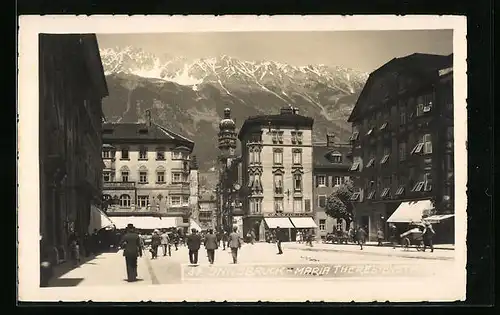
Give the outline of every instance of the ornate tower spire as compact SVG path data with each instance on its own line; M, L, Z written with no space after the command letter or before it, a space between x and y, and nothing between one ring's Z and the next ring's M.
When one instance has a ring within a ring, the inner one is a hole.
M231 111L228 107L224 111L224 118L220 121L219 125L218 142L218 147L220 151L221 158L228 157L234 155L236 147L237 135L235 122L231 118Z

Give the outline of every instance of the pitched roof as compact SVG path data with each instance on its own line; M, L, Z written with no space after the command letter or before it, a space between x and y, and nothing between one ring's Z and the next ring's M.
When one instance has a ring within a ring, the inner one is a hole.
M238 139L241 140L246 133L251 127L260 126L266 126L270 125L273 127L281 126L279 127L295 127L312 128L314 122L314 118L308 117L293 113L280 113L282 114L267 115L251 116L246 119L243 124L240 130L238 135Z
M154 123L149 126L144 123L103 123L103 143L130 142L136 142L141 143L145 142L172 143L176 144L180 146L185 146L191 149L194 147L194 142L191 140L179 134Z
M417 53L415 53L410 55L398 58L394 58L371 73L368 78L348 119L348 122L352 122L359 111L362 103L366 97L368 92L376 79L383 76L385 74L391 72L399 72L416 71L422 73L431 70L437 71L447 65L452 64L453 60L453 54L449 55L440 55Z
M351 166L351 162L348 157L348 153L350 150L350 146L346 144L340 144L342 145L322 146L313 146L313 168L317 169L348 170ZM333 163L331 159L332 154L336 152L340 153L342 156L342 163Z

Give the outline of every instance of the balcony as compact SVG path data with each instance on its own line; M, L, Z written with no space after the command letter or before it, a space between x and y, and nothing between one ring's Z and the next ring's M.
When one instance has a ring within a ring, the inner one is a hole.
M188 182L179 182L177 183L172 183L168 185L167 184L167 189L171 192L169 193L178 194L190 194L190 183Z
M131 190L135 189L136 185L136 183L134 182L104 182L103 185L103 189L106 190Z

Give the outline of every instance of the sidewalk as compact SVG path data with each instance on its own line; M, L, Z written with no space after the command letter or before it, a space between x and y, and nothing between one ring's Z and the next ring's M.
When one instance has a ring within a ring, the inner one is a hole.
M393 248L389 246L364 246L362 251L359 246L354 244L336 244L314 243L312 248L304 244L292 243L283 243L283 247L286 248L305 251L322 252L331 252L344 253L368 255L392 257L438 260L454 260L455 255L455 251L450 250L436 249L431 253L429 249L425 252L418 252L415 248L411 248L407 251L400 247Z
M57 274L49 281L49 287L91 286L116 285L124 284L128 286L133 285L145 285L152 284L152 280L148 268L146 261L144 257L138 259L138 277L139 281L131 283L126 282L126 268L124 259L121 251L114 253L106 252L87 260L77 267L71 270Z

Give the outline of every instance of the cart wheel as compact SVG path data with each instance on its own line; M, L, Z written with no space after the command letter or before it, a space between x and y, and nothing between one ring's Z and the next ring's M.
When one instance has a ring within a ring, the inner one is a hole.
M406 250L408 250L410 246L410 242L409 237L408 239L407 237L403 239L403 248Z
M418 242L416 246L417 251L421 251L425 250L423 248L423 242Z

